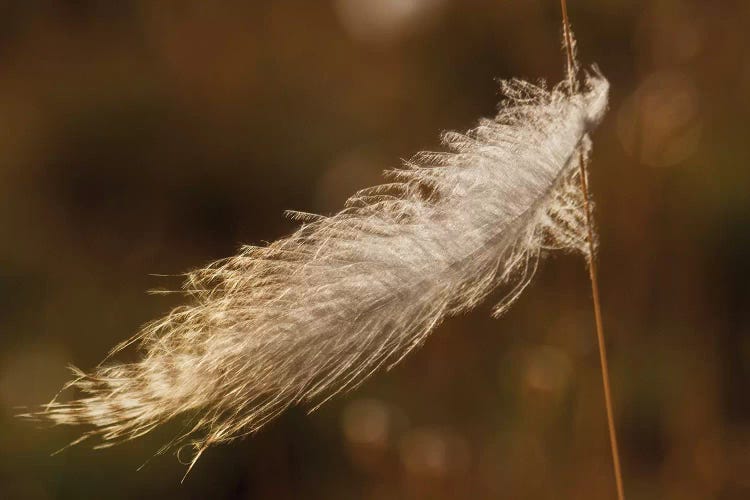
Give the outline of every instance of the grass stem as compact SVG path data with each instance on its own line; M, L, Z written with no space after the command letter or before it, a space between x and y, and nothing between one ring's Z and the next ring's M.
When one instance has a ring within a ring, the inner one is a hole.
M610 443L618 500L624 500L624 491L620 463L609 378L609 373L601 313L597 269L595 261L592 215L590 209L588 185L583 152L579 156L579 161L581 188L583 196L587 230L588 250L588 266L592 292L598 346L601 368ZM567 0L561 0L561 4L569 79L571 91L575 90L574 55L567 10Z

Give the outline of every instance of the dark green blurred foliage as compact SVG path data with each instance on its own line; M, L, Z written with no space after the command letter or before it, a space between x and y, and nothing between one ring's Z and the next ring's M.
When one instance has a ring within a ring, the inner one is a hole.
M78 429L41 429L13 418L17 406L47 402L67 379L66 363L90 369L119 341L181 301L177 296L147 296L146 289L179 287L179 279L149 274L177 274L234 252L239 244L272 240L295 227L281 216L284 209L331 213L355 190L379 182L379 172L422 149L438 149L441 129L469 129L480 116L492 116L497 98L496 76L559 80L564 74L557 0L362 0L243 2L53 2L48 0L0 3L0 353L0 498L483 498L600 499L614 496L589 290L583 260L566 255L548 259L522 300L501 321L489 319L490 305L442 325L422 349L389 373L379 373L360 389L307 416L301 408L289 412L257 436L208 451L182 486L184 467L172 456L159 456L135 470L180 429L180 421L138 441L98 452L83 445L49 456L77 436ZM591 176L600 236L601 286L626 487L629 499L742 499L750 497L750 264L750 151L747 128L750 117L750 5L746 1L650 0L582 0L569 2L582 62L597 62L612 82L611 111L596 136Z

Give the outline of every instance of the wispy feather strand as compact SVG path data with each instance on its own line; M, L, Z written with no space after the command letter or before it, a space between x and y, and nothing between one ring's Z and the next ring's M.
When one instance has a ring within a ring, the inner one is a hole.
M192 464L208 446L254 432L292 404L315 407L339 392L353 388L379 368L392 366L424 341L430 332L447 316L471 309L500 284L508 290L494 311L498 315L508 308L529 283L542 253L551 248L587 253L585 222L577 168L578 154L590 152L589 132L598 124L607 107L608 83L595 69L579 91L566 82L550 89L518 80L501 82L504 98L496 118L481 120L477 127L465 134L450 132L442 136L448 152L419 154L399 170L387 172L393 182L355 193L342 211L330 217L293 213L304 224L295 234L263 247L245 246L239 254L188 274L185 287L193 302L144 327L134 338L114 349L114 353L135 341L143 352L141 360L127 365L105 362L88 374L74 369L76 378L65 387L78 389L83 396L67 403L54 400L33 416L60 424L93 424L80 440L97 435L101 447L139 436L180 414L192 416L187 430L169 445L192 445Z

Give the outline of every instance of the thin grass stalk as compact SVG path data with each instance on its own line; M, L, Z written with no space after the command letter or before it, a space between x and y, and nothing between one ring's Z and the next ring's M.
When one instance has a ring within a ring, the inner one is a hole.
M609 377L609 372L601 311L597 269L595 260L594 249L593 223L590 204L584 153L579 152L579 162L581 189L583 198L586 223L588 251L588 268L592 292L598 348L599 353L609 435L618 499L624 500L624 490L619 455ZM575 65L573 46L567 10L567 0L561 0L561 5L565 43L567 58L567 68L571 92L575 91L576 86Z

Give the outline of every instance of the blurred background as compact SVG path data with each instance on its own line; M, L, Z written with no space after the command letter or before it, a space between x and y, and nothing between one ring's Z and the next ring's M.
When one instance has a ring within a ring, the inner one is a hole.
M135 442L98 452L83 445L49 456L79 435L77 429L46 429L15 419L16 407L47 402L68 378L67 363L90 370L113 345L182 301L178 296L148 296L147 289L180 287L177 274L235 252L240 244L274 240L297 227L281 215L287 209L333 214L353 191L380 182L380 172L423 149L439 149L439 131L469 129L479 117L493 115L498 97L496 78L521 77L555 82L564 77L558 0L301 0L198 2L200 1L0 1L0 497L12 499L103 498L601 499L615 497L588 281L583 259L559 254L545 261L533 285L504 319L490 319L492 302L440 326L423 348L388 373L379 373L354 393L336 399L312 415L293 409L254 437L208 450L182 485L183 465L172 455L149 458L182 427L171 425ZM597 62L612 84L610 113L596 134L591 177L600 234L601 289L626 490L630 499L750 499L750 194L750 33L750 4L745 0L570 0L570 14L583 63Z

